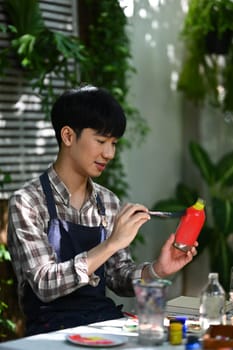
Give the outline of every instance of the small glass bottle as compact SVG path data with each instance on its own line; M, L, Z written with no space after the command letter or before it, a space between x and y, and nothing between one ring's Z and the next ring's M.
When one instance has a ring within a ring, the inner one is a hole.
M170 344L174 345L178 345L182 343L182 330L183 326L181 322L176 320L172 320L170 321L169 334L169 340Z
M224 324L226 319L225 309L225 305L226 297L225 292L219 281L218 277L218 273L209 273L208 278L208 282L204 289L202 290L200 298L200 324L202 331L206 331L210 325Z

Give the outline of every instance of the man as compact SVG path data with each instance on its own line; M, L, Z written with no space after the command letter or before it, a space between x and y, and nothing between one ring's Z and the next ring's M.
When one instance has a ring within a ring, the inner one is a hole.
M65 92L55 103L52 109L51 118L59 147L57 159L38 179L33 180L15 193L10 200L9 209L8 246L18 281L19 299L26 317L26 327L28 335L122 317L122 312L105 293L105 285L119 295L133 296L132 280L139 278L150 280L160 277L165 277L176 272L191 261L196 252L196 247L186 253L179 251L173 247L174 235L170 237L164 245L156 262L152 263L144 263L138 266L133 262L128 248L142 225L150 219L149 211L144 205L128 203L121 208L119 200L111 191L95 183L92 179L101 175L107 165L114 157L118 139L123 135L126 125L126 119L122 108L106 90L90 86Z

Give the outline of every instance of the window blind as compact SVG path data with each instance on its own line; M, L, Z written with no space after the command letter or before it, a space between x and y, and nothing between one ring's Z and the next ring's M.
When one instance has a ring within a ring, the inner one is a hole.
M6 76L0 78L0 184L2 181L4 174L9 174L11 179L9 183L5 183L0 189L0 199L7 198L17 189L21 187L24 183L32 178L37 176L46 169L49 164L54 161L57 150L57 145L53 130L50 123L45 117L41 110L41 101L35 94L24 78L22 70L17 68L16 63L12 57L12 64ZM46 26L53 30L59 31L65 34L77 34L77 9L75 0L40 0L39 4ZM9 39L8 35L0 32L0 50L9 45ZM65 88L62 80L55 80L56 90L59 94L63 92ZM3 10L3 0L0 0L0 22L5 24L6 20Z

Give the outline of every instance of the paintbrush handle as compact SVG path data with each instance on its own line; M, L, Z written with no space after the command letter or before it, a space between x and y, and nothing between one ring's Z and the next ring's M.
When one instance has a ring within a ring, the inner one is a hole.
M175 212L165 211L149 211L149 214L152 216L162 217L165 218L169 217L171 218L180 217L184 215L186 211L187 210L183 210Z

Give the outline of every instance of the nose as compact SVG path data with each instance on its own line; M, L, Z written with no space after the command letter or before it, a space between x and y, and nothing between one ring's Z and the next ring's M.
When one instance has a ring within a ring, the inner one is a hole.
M113 159L115 154L115 145L114 145L111 143L106 143L104 146L103 152L102 153L104 158L107 159Z

